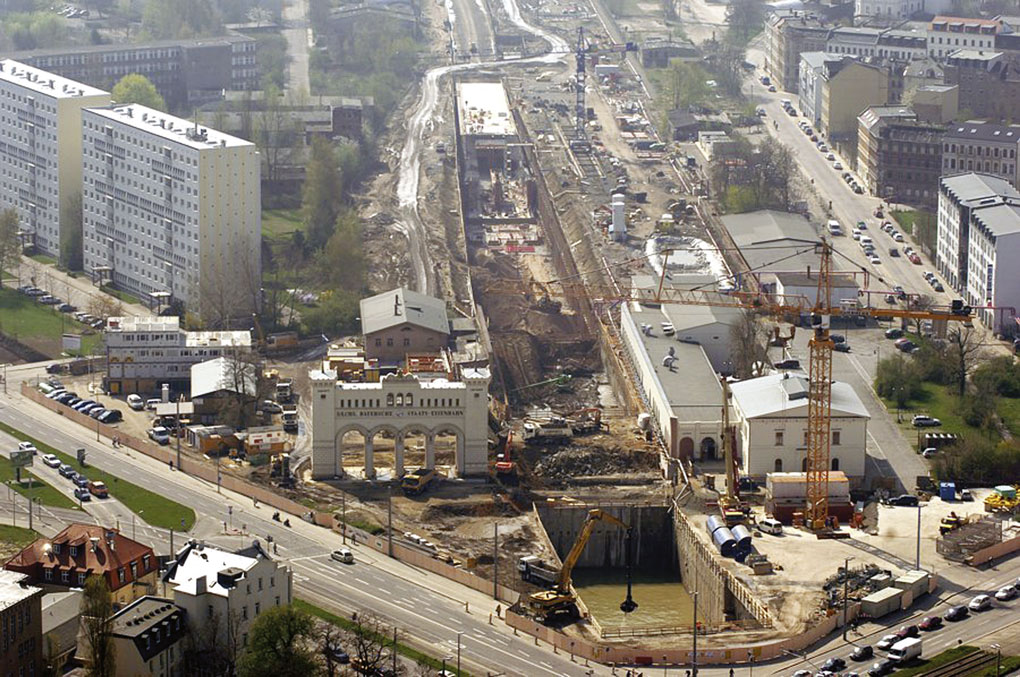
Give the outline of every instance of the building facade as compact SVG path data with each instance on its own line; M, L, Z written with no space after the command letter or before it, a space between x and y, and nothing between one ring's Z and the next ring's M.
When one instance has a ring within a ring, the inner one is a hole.
M66 78L109 90L125 75L138 73L148 78L172 109L208 100L221 98L223 90L258 90L261 76L256 61L257 40L237 33L224 36L186 40L173 40L131 44L81 45L11 53L11 58Z
M184 675L182 662L187 648L185 642L188 632L188 620L186 612L168 599L151 596L144 596L118 611L112 618L111 638L116 658L116 675L130 675L134 677L178 677ZM88 652L79 650L78 654L88 667Z
M805 470L807 449L808 378L803 375L784 373L745 380L731 385L732 404L736 419L742 473L753 478L763 479L767 473ZM842 471L853 481L863 480L865 473L867 426L869 416L863 404L850 385L836 381L832 385L830 469Z
M1010 183L1015 187L1020 186L1020 164L1016 155L1020 149L1020 125L1008 125L992 122L969 121L957 123L951 123L943 136L942 167L943 174L950 175L965 172L975 172L1000 178Z
M27 676L44 674L43 652L44 644L42 629L42 605L43 589L29 584L29 578L26 574L10 571L0 570L0 639L0 675L10 675Z
M826 51L825 46L829 31L813 14L795 11L778 11L770 14L765 23L765 70L772 77L777 88L793 93L797 92L799 75L800 55L804 52Z
M236 656L247 644L251 625L260 614L272 608L291 604L293 600L293 575L290 569L276 561L257 540L250 546L234 552L226 551L192 540L173 556L162 579L167 593L172 595L173 603L185 613L192 632L201 637L205 637Z
M942 127L918 121L910 108L870 107L859 118L857 169L869 192L885 199L908 204L933 205L937 202L938 181L941 173Z
M163 383L169 384L174 391L183 391L190 380L190 370L192 365L236 353L249 353L252 347L250 331L186 331L181 328L178 317L109 317L105 331L105 341L108 367L104 388L112 394L158 394Z
M254 144L136 104L93 109L83 111L83 232L85 269L99 279L109 279L115 286L147 300L156 292L182 305L212 326L226 324L231 318L250 318L260 300L261 258L260 161Z
M941 182L938 213L937 266L949 283L975 311L982 321L995 332L1012 334L1016 331L1015 308L1020 307L1020 269L1015 264L1020 252L1020 193L1010 184L997 177L973 173L944 177Z
M822 89L823 75L828 64L842 61L844 56L827 52L805 52L800 55L801 60L799 69L798 86L798 100L802 115L814 126L819 125L822 105Z
M944 59L957 50L980 50L987 51L995 49L996 35L1009 28L1001 19L964 18L940 15L934 17L928 27L928 46L929 54L938 59Z
M847 59L842 62L828 64L822 75L822 95L820 121L820 129L834 142L856 145L857 117L867 106L882 105L889 101L889 76L885 68L869 64L862 63L852 59Z
M904 20L916 13L924 11L924 0L855 0L855 17L881 19L889 21L894 20Z
M7 570L26 574L31 584L53 589L82 588L89 576L100 575L105 578L115 603L125 604L143 595L153 592L157 576L157 563L152 548L127 538L116 529L89 524L73 523L51 538L39 538L4 564Z
M361 300L360 305L362 330L366 359L378 359L381 363L392 364L402 363L408 354L436 353L446 347L450 332L450 325L444 301L402 287Z
M955 51L946 57L944 72L945 84L958 86L960 105L973 116L1001 120L1012 120L1017 117L1016 112L1020 107L1020 76L1013 64L1002 52L969 50Z
M0 208L16 208L20 218L19 229L25 233L21 243L34 245L40 252L59 258L62 239L66 239L67 214L63 211L82 190L81 141L82 108L108 105L109 93L9 59L0 61L0 122L5 130L0 146Z

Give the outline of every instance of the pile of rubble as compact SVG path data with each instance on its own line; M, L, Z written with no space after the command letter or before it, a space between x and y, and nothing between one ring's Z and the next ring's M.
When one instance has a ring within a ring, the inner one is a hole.
M540 459L534 467L535 473L547 481L566 481L581 477L598 477L624 474L631 475L638 473L656 473L658 466L658 454L648 451L636 451L615 445L611 446L588 445L580 446L575 444L567 446Z

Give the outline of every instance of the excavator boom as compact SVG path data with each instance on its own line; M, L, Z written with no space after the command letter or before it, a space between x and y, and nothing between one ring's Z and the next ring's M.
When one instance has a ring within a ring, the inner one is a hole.
M571 549L564 560L555 584L555 589L562 594L568 593L570 589L572 570L582 554L598 521L606 521L617 525L629 531L630 527L622 521L613 515L600 509L592 509L588 514L580 532Z

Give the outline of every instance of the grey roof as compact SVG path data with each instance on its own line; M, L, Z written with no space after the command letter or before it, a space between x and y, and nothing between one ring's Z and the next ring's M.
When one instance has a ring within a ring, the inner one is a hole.
M1002 52L969 49L960 49L948 54L947 59L954 60L961 59L985 61L993 61L1003 56Z
M669 304L662 306L662 311L673 325L678 334L682 331L713 324L719 324L732 325L738 322L743 312L741 308Z
M800 56L802 62L805 62L811 69L816 70L821 69L825 63L842 60L843 55L829 52L819 51L802 52Z
M721 420L722 391L720 382L703 349L700 345L681 342L662 333L660 325L666 318L659 309L642 308L636 304L628 304L627 309L636 325L647 324L652 325L652 337L639 332L644 349L648 356L654 371L675 415L682 421L707 421L712 422ZM671 347L677 359L674 371L662 366L662 360L669 352Z
M1020 233L1020 203L1011 201L984 207L973 212L973 221L983 230L995 237L1000 237Z
M940 190L959 202L971 202L1000 197L1020 197L1020 193L1008 182L995 176L977 173L963 173L941 178Z
M858 117L859 121L865 125L869 130L879 123L886 123L895 120L916 120L916 114L909 106L870 106L860 113Z
M445 334L450 334L449 322L444 301L401 287L361 300L360 305L362 328L362 333L366 335L405 323L411 324Z
M257 388L257 367L254 363L241 362L225 357L221 357L192 365L190 370L191 380L190 395L192 399L222 390L234 391L239 381L242 385L246 394L255 397Z
M112 617L112 636L131 639L143 662L148 661L182 639L187 633L186 611L175 605L171 600L149 596L143 596L124 608Z
M59 655L75 649L78 631L81 599L83 594L81 590L69 590L43 595L41 613L42 633L54 642L54 654Z
M993 141L1016 143L1020 140L1020 125L1007 125L993 122L977 121L966 121L968 122L952 123L948 125L944 136L947 139L955 139L985 141Z
M0 610L6 609L37 594L41 594L42 589L28 584L29 575L0 568Z
M18 61L44 57L83 54L90 54L114 52L131 52L158 49L174 49L200 47L220 44L245 43L254 42L255 38L235 33L211 37L188 39L176 39L135 43L115 43L96 45L74 45L41 49L16 51L5 54L5 58L9 58Z
M808 379L805 375L781 373L768 375L730 384L730 388L735 406L748 418L769 417L779 414L799 418L807 418L808 400ZM863 403L851 386L845 382L833 381L832 386L832 415L871 418Z
M763 210L744 214L722 216L723 222L748 265L757 271L780 270L799 270L818 265L818 255L811 250L795 255L796 250L810 249L810 245L820 242L815 228L806 218L798 214L769 210Z
M813 287L818 285L818 278L817 273L813 275L805 271L806 272L779 272L774 275L784 286ZM851 275L832 274L830 277L830 283L832 288L837 289L843 288L848 289L856 289L860 287Z

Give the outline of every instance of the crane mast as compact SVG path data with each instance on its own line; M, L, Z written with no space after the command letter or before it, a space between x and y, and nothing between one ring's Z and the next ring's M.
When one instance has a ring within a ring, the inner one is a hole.
M585 100L586 78L586 51L583 27L579 27L575 56L576 60L576 70L575 127L575 139L582 142L586 136L586 111Z
M819 270L815 308L811 318L813 334L809 342L810 365L809 370L809 393L807 427L807 460L806 465L807 495L805 520L808 527L816 531L825 529L828 524L828 477L831 437L831 407L833 342L829 334L831 299L831 252L828 242L821 242L821 261Z

